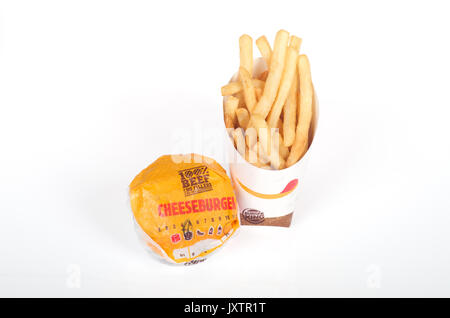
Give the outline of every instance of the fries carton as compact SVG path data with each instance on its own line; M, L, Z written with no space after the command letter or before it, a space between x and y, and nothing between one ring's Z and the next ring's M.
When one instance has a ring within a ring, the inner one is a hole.
M316 94L314 94L313 103L313 116L309 134L309 147L307 152L298 162L287 168L279 170L269 170L257 167L247 162L235 148L233 142L230 138L226 141L228 149L230 168L230 173L238 203L240 216L241 225L259 225L289 227L290 226L298 194L303 185L302 181L306 170L311 151L311 145L315 135L318 117L318 106ZM254 65L256 74L261 73L265 70L265 65L262 59L256 59ZM237 75L232 78L233 82Z

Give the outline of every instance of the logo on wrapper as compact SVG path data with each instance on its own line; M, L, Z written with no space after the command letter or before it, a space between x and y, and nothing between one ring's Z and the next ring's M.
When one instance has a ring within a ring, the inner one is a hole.
M254 224L258 224L264 221L265 217L264 218L264 213L258 210L249 208L245 208L241 213L243 218L248 222Z
M207 166L200 166L198 167L190 168L178 171L178 173L181 179L180 180L184 191L185 197L213 190L212 184L209 180L210 175Z

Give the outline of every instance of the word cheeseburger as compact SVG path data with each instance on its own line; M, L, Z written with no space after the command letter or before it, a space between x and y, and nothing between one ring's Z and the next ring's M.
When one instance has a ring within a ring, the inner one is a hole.
M216 197L204 199L198 199L194 200L173 202L169 203L161 204L158 207L159 216L162 217L187 214L193 213L206 212L218 211L225 210L233 210L236 208L235 197L233 196L226 197Z

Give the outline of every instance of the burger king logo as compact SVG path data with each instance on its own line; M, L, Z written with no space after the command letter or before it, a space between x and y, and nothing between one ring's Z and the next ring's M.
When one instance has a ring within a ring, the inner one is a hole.
M248 222L254 224L258 224L263 222L264 220L264 213L258 210L249 208L247 208L243 210L241 214L244 219Z

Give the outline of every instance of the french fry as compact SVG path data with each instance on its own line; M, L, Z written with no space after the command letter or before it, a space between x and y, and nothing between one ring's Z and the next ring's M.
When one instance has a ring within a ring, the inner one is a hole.
M245 157L246 161L254 165L258 166L258 157L257 153L252 150L251 148L247 147L246 148Z
M255 153L258 155L257 159L255 163L252 163L254 166L268 170L273 170L272 166L270 165L270 161L267 157L267 160L263 159L262 156L261 152L259 152L258 148L259 143L258 143L254 145L253 149L253 153Z
M264 89L265 85L265 80L257 79L252 79L252 83L255 88L257 88Z
M292 47L298 52L299 52L301 44L302 44L302 39L294 35L292 35L290 39L290 47ZM298 94L297 96L297 106L296 113L299 114L300 110L300 105L298 99ZM297 81L297 92L298 90L298 71L295 76Z
M271 166L272 166L274 170L280 170L285 168L286 167L286 163L284 159L275 151L273 151L271 155Z
M228 96L225 101L224 106L224 113L226 120L231 121L233 124L233 128L237 121L236 110L237 110L239 103L239 99L233 96ZM227 126L227 128L231 128L229 127Z
M241 91L237 93L232 95L233 96L239 99L239 103L238 108L246 108L244 95L243 92L244 91Z
M258 79L259 77L259 80L261 80L265 82L267 78L268 74L268 71L267 70L263 72L259 75Z
M221 91L222 96L234 95L242 91L243 89L242 83L240 81L236 82L231 82L226 85L222 86ZM257 79L252 79L252 83L255 88L264 88L265 83L263 80Z
M271 164L272 167L277 170L283 169L285 166L285 161L281 155L280 152L280 147L283 147L280 143L280 141L281 137L278 132L274 132L271 137L271 150L269 155Z
M278 119L280 120L278 120L276 128L278 128L280 135L282 136L284 135L283 128L283 122L281 118Z
M234 123L232 117L228 116L230 115L225 114L224 116L224 120L226 128L234 128Z
M270 68L270 63L272 54L272 50L270 44L265 36L261 36L256 40L256 44L261 54L261 55L265 61L268 69Z
M264 89L263 95L257 104L254 110L254 113L263 117L266 118L277 95L278 90L283 72L287 46L289 39L289 33L284 30L278 31L276 36L275 41L273 52L271 57L270 68L269 72Z
M257 133L257 129L253 127L250 127L250 121L247 128L245 131L245 137L246 145L250 148L252 148L257 141L258 138Z
M294 35L293 34L290 38L290 42L289 46L293 48L297 51L297 53L299 52L302 41L302 39Z
M257 101L259 101L262 95L263 90L260 88L255 88L255 93Z
M233 137L236 147L237 151L244 157L246 161L250 163L259 167L260 166L257 153L253 149L255 148L250 148L246 146L245 139L242 128L238 128L233 131Z
M244 134L242 128L236 128L232 133L232 134L237 151L244 157L245 155L245 151L246 147Z
M242 84L246 106L249 112L252 113L253 110L257 102L256 100L255 89L252 83L252 79L250 73L244 67L240 67L239 70L240 79Z
M235 94L241 91L242 90L242 86L241 82L231 82L221 87L221 92L222 96L226 96Z
M274 132L274 133L278 138L279 152L280 156L284 159L288 159L287 158L289 154L289 148L284 145L284 141L283 138L279 132Z
M258 160L261 165L270 165L270 159L268 155L265 152L260 142L257 142L253 147L253 151L255 151L258 155Z
M258 155L261 163L266 164L270 162L271 167L276 170L281 169L285 167L285 160L279 151L280 147L279 138L280 138L279 133L275 132L271 136L272 141L271 144L271 150L269 155L260 141L257 143Z
M291 88L296 69L298 54L294 48L289 47L287 52L286 61L282 78L281 82L275 102L271 110L269 115L268 120L269 127L276 127L278 119L280 115L289 93L290 88Z
M236 114L239 125L241 127L245 129L247 128L249 120L249 114L246 108L240 108L236 109Z
M263 147L266 152L266 153L270 153L270 146L269 131L268 126L265 120L262 116L252 114L249 121L248 127L250 128L254 128L256 131L259 141ZM253 144L252 143L249 147L253 146Z
M246 69L250 75L252 75L253 69L253 48L252 39L249 35L245 34L239 38L240 56L240 67L242 67Z
M297 116L297 106L298 100L297 102L298 92L298 74L294 74L294 76L287 100L283 108L283 117L284 119L283 124L283 128L284 146L289 147L293 144L295 137L296 126Z
M313 91L309 61L306 55L300 55L298 61L298 69L300 85L300 110L298 119L295 139L291 149L291 151L286 162L286 166L288 167L300 160L307 150L308 146L308 135L312 117L312 105Z
M248 126L248 128L253 128L257 129L264 128L268 129L268 126L265 120L262 116L258 115L254 115L252 114L249 121Z

